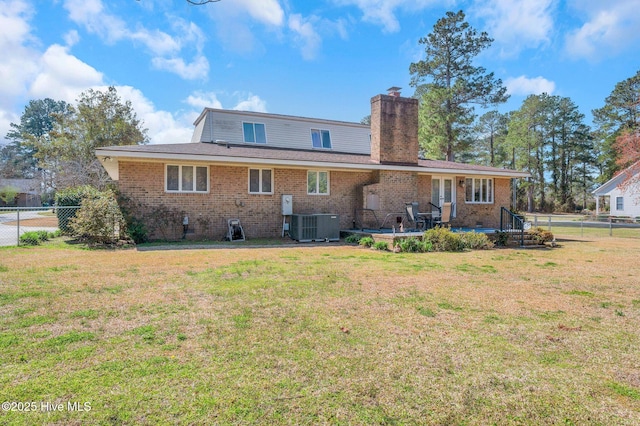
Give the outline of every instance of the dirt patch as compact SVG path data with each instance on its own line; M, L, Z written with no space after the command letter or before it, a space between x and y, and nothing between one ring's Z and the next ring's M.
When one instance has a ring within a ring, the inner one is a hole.
M54 228L58 227L58 221L57 217L43 217L41 218L36 218L30 219L20 220L20 226L27 227L54 227ZM14 226L18 226L18 221L14 221L10 222L5 222L4 225Z

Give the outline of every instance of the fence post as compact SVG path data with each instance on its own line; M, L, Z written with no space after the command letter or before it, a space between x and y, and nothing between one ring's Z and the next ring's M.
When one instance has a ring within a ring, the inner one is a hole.
M548 218L548 231L551 231L551 215L549 215Z
M583 229L584 219L582 219L581 222L581 237L585 236L584 235Z
M538 218L537 214L534 214L534 227L537 228L538 226Z
M17 214L17 238L16 243L18 247L20 244L20 208L18 207L16 208Z
M612 219L610 215L609 217L609 235L611 238L612 234Z

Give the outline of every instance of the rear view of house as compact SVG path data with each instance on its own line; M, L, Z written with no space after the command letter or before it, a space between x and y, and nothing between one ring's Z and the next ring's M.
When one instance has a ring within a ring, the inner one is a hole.
M155 220L153 238L173 238L181 228L183 216L188 217L190 230L194 237L220 239L227 231L229 219L240 219L247 238L281 236L286 219L282 213L307 214L329 214L337 216L341 228L366 227L393 226L407 203L417 202L422 210L431 210L450 202L452 208L452 226L498 227L501 206L509 208L511 179L525 177L526 173L509 170L451 162L418 159L418 100L401 97L396 90L387 95L377 95L371 99L371 125L282 115L206 108L197 119L191 143L101 148L95 153L113 180L117 181L120 190L148 220ZM165 211L172 221L163 224L167 229L158 228L158 213ZM283 211L285 199L290 201L290 211Z

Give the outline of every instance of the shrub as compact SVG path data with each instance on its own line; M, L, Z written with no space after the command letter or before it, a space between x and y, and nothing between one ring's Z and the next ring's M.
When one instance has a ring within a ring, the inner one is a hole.
M509 238L509 233L505 231L496 231L495 235L496 237L496 245L499 246L503 247L507 245Z
M448 228L440 227L436 227L424 232L424 241L431 244L433 251L463 251L465 248L465 243L460 235L453 232Z
M55 201L57 206L65 207L70 206L81 206L82 202L86 199L99 197L100 191L93 187L87 185L79 187L70 188L60 191L56 194ZM76 217L77 210L65 209L56 209L59 228L63 234L71 234L70 222Z
M532 235L533 240L538 244L542 245L544 243L553 241L554 235L549 231L547 231L542 228L538 227L539 228L527 230L527 234Z
M488 249L493 248L494 244L490 241L487 235L483 233L473 232L466 232L459 234L463 241L465 249L475 250Z
M374 241L372 237L364 237L359 240L359 245L366 247L372 247L374 243Z
M387 251L388 249L388 243L383 241L378 241L373 244L373 248L377 250L383 251Z
M361 235L357 234L350 234L345 238L345 242L351 244L358 244L363 237Z
M38 233L37 231L29 231L20 235L20 243L23 245L38 245L42 242L41 237Z
M10 206L15 206L17 197L19 193L19 189L12 186L5 186L0 189L0 201L3 201L5 205Z
M410 237L411 238L406 238L399 240L396 246L401 252L412 253L420 253L430 251L432 247L431 243L427 246L424 241L419 240L418 238Z
M102 192L98 192L96 197L88 197L82 200L81 208L77 211L75 218L70 221L69 226L73 236L89 242L103 244L112 244L121 240L121 236L125 235L126 225L123 215L117 203L115 193L110 190Z
M20 243L23 245L38 245L42 242L48 241L50 238L54 238L59 235L59 231L54 232L50 232L43 230L36 231L30 231L26 232L20 236Z

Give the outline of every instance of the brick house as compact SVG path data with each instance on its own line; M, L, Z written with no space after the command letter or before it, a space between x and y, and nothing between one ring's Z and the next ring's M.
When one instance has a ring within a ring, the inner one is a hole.
M247 237L279 237L283 231L282 196L291 194L294 214L327 213L339 215L341 229L381 226L381 219L404 211L405 202L418 202L422 210L447 202L455 203L452 226L498 227L501 207L510 206L511 179L527 177L525 172L451 162L419 159L418 132L418 101L393 92L388 95L377 95L371 99L371 125L271 114L206 108L196 120L192 143L109 147L98 149L96 155L124 195L150 210L169 210L189 217L189 225L194 237L220 239L227 232L227 219L239 218ZM176 237L181 231L181 220L175 219L169 226L171 232L164 234ZM162 237L157 231L152 237Z

